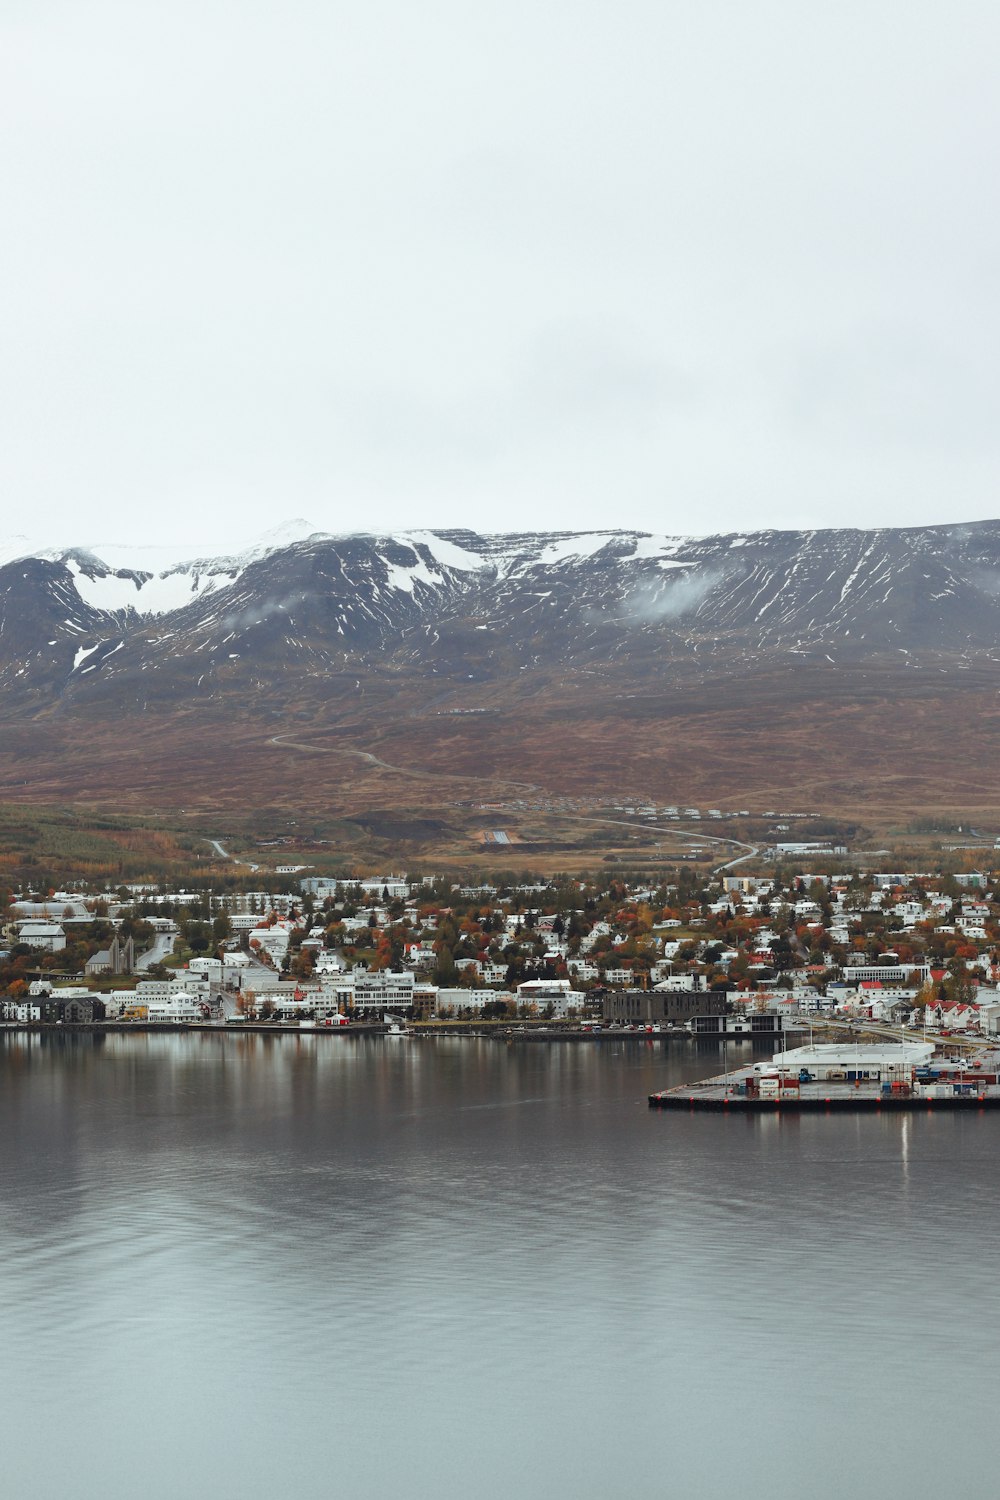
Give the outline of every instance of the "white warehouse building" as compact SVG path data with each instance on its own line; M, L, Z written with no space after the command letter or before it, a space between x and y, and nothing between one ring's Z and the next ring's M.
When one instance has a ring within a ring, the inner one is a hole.
M927 1065L935 1052L934 1043L882 1043L873 1045L820 1044L795 1048L779 1053L768 1061L754 1064L753 1071L757 1074L791 1073L807 1072L819 1081L897 1080L910 1077L912 1070Z

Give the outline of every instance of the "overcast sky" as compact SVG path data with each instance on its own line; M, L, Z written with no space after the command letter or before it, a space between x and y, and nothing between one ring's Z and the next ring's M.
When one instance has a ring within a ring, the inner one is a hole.
M626 526L668 532L978 519L1000 514L998 393L997 6L976 0L612 0L6 0L1 17L0 482L9 527L58 540L235 540L302 514L324 530L457 526L499 530Z

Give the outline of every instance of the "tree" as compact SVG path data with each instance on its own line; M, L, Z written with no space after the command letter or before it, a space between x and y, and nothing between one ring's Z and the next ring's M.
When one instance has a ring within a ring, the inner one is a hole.
M434 982L440 986L447 987L454 986L457 980L458 972L451 948L446 944L436 945L437 959L433 975Z

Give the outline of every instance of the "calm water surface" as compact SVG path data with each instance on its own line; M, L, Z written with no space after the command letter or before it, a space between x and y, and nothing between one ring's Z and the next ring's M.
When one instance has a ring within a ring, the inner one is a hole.
M997 1115L735 1118L649 1112L649 1091L718 1069L718 1055L681 1043L500 1044L492 1041L228 1036L32 1037L0 1035L3 1492L37 1500L370 1497L677 1497L996 1496L1000 1490L996 1179L1000 1124Z

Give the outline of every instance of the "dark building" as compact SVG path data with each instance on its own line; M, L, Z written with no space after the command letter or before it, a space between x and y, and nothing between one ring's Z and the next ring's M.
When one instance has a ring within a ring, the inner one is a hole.
M788 1023L793 1019L784 1013L768 1011L743 1013L723 1016L701 1012L694 1017L693 1028L696 1035L717 1037L722 1035L739 1036L773 1034L792 1029Z
M649 1024L654 1023L684 1024L696 1016L723 1015L730 1009L726 993L706 991L669 991L630 989L623 991L608 991L603 998L603 1020L608 1021Z
M42 1021L48 1023L63 1022L69 1024L88 1024L106 1019L106 1005L100 998L87 996L63 998L44 995L38 999Z

